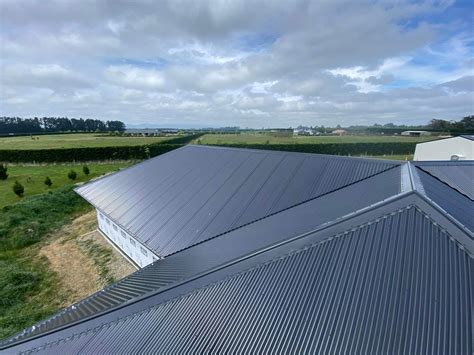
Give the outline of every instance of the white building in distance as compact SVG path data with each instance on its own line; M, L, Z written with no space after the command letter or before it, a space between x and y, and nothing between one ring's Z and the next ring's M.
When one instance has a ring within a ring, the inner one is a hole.
M474 135L464 135L462 136L454 137L432 141L417 144L414 157L414 161L437 160L474 160Z
M412 136L416 137L423 136L430 136L431 134L431 132L427 131L420 131L408 130L410 131L405 131L401 132L401 135L404 136Z

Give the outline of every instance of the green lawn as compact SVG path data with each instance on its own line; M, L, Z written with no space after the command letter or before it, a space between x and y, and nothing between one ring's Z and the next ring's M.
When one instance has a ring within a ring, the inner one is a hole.
M0 149L40 149L63 148L105 147L108 146L127 146L144 145L154 143L162 142L169 139L169 137L130 137L108 136L90 133L82 134L68 134L46 135L29 136L13 137L0 137Z
M438 137L413 137L391 136L352 136L348 135L344 136L304 136L282 137L274 137L266 134L256 133L246 133L244 134L207 134L194 141L193 143L208 144L294 144L316 144L339 143L374 143L397 142L422 142L435 139Z
M59 188L65 185L73 183L67 176L68 172L72 170L76 171L77 175L75 182L83 182L99 176L109 172L117 170L131 165L131 162L101 163L88 164L91 173L87 176L82 171L83 165L79 164L49 165L21 166L23 165L13 166L8 166L8 173L9 175L7 180L0 180L0 208L22 200L13 193L12 186L17 179L25 188L25 196L29 196L42 193ZM46 176L49 176L53 183L50 189L44 183Z

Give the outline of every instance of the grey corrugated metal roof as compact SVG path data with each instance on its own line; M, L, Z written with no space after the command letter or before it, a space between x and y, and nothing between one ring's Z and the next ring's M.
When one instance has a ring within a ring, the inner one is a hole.
M471 243L467 248L458 244L456 235L462 231L432 218L437 212L419 209L424 202L413 196L411 200L397 201L410 204L403 208L397 207L394 202L356 217L359 224L351 227L342 223L339 230L321 230L254 255L167 290L142 302L142 308L127 306L118 313L102 317L88 324L84 324L12 349L64 353L180 353L184 352L317 353L473 353L472 295L474 291L474 262Z
M48 352L68 353L80 351L116 352L112 340L156 347L142 349L159 352L161 345L184 346L190 338L190 330L184 326L181 333L172 324L178 320L196 326L197 333L208 331L195 322L198 317L214 317L203 307L199 315L186 308L191 305L197 306L214 303L229 313L227 302L234 293L214 294L210 285L224 283L246 271L253 272L269 262L274 263L299 249L302 254L311 245L332 245L342 235L350 235L354 240L364 239L364 245L372 251L380 237L378 253L387 253L389 261L377 256L359 262L360 251L355 247L358 243L338 243L333 248L332 257L321 263L327 272L333 267L349 276L349 269L357 274L361 268L351 268L352 263L370 265L380 278L368 273L356 276L338 292L330 293L324 283L317 285L318 275L313 283L295 286L299 292L282 294L282 301L292 308L292 297L299 297L313 287L321 287L318 294L328 298L323 302L317 298L309 301L326 305L330 308L353 305L349 314L340 311L336 317L331 312L311 325L317 326L318 321L334 326L330 336L323 332L311 340L327 342L357 342L356 349L376 340L389 327L398 326L402 323L383 323L400 311L406 322L419 321L411 324L415 335L403 333L405 329L396 329L396 338L407 346L407 351L416 350L411 342L423 327L422 335L437 332L443 336L451 326L458 327L461 317L444 318L442 324L425 321L454 308L438 304L434 312L424 312L415 319L411 314L420 313L421 300L432 294L434 285L438 285L441 293L454 297L462 312L473 305L462 303L461 297L472 295L472 256L474 252L472 227L469 223L466 201L472 201L441 180L410 164L396 165L346 186L301 202L205 240L169 256L39 324L33 329L29 329L2 346L12 346L7 351L28 350L51 342L60 341L47 348ZM374 321L372 310L363 307L351 296L363 288L373 290L381 283L395 288L384 295L374 296L373 302L383 302L394 307L391 312L380 307L380 329L374 325L368 333L354 340L354 334L337 332L348 318L358 328L367 320ZM260 319L259 311L244 303L227 315L232 322L233 316L240 317L242 323L228 323L234 327L253 327L255 323L245 323L246 319ZM294 332L282 338L289 343L296 337L302 337L307 323L300 323L298 328L285 321L276 325ZM181 296L192 297L205 289L207 297L195 304L181 304L182 314L173 313L174 304L179 304ZM253 334L277 343L280 339L271 324L263 325ZM460 347L453 350L471 349L473 344L464 346L465 334L456 328L456 334L442 340ZM291 268L301 261L295 259L277 273L289 275L289 280L297 279L306 269ZM280 286L272 274L264 274L257 284L244 283L242 287L250 289L255 285L266 284L271 288ZM161 344L149 344L154 334L146 332L148 325L158 332L165 332L174 329ZM128 320L137 319L158 309L162 311L163 318L153 318L153 323L129 323ZM205 338L217 345L223 336L231 336L231 329L217 328L214 336ZM421 273L419 278L401 288L394 278ZM249 344L258 340L243 333L235 332L232 347L243 340ZM402 272L397 268L416 259L424 267ZM299 303L295 309L298 314L308 314L307 303ZM450 239L457 249L465 252L467 258L439 240ZM239 296L255 302L267 302L250 293ZM412 311L408 317L400 307L400 302L404 305L411 302ZM278 317L281 309L269 307L267 317ZM430 338L423 338L425 351L430 351L429 345L436 346ZM117 329L118 324L128 336L104 329ZM378 226L370 232L356 232L372 225ZM391 345L387 348L371 348L375 352L394 349ZM450 272L442 275L434 271L442 267ZM402 238L403 242L396 247L393 239ZM452 289L463 290L464 294L450 293ZM200 351L197 342L189 350ZM354 311L363 318L350 318ZM395 226L392 217L401 216ZM192 339L201 342L201 333ZM357 164L353 164L352 172L361 167ZM426 294L417 292L427 286ZM397 272L382 274L391 268ZM311 181L313 175L309 174L305 178ZM330 279L328 273L319 277ZM216 319L216 324L227 319ZM400 289L404 290L402 294L395 293ZM332 302L333 296L340 300ZM448 259L439 258L444 254Z
M313 198L356 182L399 165L395 162L369 159L350 158L298 153L200 146L186 146L96 181L86 184L76 189L78 193L159 255L165 256L219 234Z
M447 184L461 193L467 196L472 200L474 200L474 161L431 161L427 162L415 162L414 165L433 176Z
M420 189L426 196L454 218L466 228L467 228L472 232L474 232L474 202L465 195L452 188L451 186L421 169L418 166L415 171L422 186Z
M464 139L474 140L474 135L461 135L461 137L466 138Z
M12 338L11 341L15 341L53 330L119 306L135 298L160 289L172 283L212 269L228 261L281 242L287 239L312 230L390 198L401 192L400 180L401 170L398 166L384 172L309 201L241 227L170 256L121 280L115 284L62 311L50 318L37 324Z

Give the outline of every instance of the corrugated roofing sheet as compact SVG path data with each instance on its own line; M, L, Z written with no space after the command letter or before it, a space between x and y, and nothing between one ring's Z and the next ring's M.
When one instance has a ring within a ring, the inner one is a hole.
M76 191L159 255L165 256L209 238L312 198L322 195L384 171L399 164L387 161L284 152L199 146L186 146L117 173L79 187Z
M398 166L384 172L301 204L239 228L168 257L127 277L102 291L95 294L40 323L11 339L12 341L22 339L54 329L105 311L180 280L196 275L243 256L315 229L327 223L336 221L352 213L390 198L400 193L401 170Z
M420 168L416 168L416 173L422 186L423 193L430 199L464 226L472 232L474 232L474 202L466 196L439 179L429 174Z
M289 243L279 247L280 254L265 262L248 268L245 260L237 263L241 269L229 275L220 275L218 280L192 290L192 285L180 286L168 292L176 296L164 301L159 301L143 311L126 314L104 323L97 321L95 327L74 334L74 327L67 338L29 350L51 353L199 353L207 352L252 353L431 353L473 354L472 340L473 328L472 317L474 286L474 258L444 229L415 206L408 206L356 227L296 249L294 244ZM202 277L211 279L216 272Z
M428 162L416 162L414 165L433 176L447 184L461 193L474 200L474 161L445 161L441 162L432 161Z

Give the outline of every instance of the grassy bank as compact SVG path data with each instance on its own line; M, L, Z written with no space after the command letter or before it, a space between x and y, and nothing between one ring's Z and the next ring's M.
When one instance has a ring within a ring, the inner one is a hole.
M25 187L25 197L46 192L57 189L72 183L72 181L68 179L67 175L70 170L76 171L77 175L75 182L84 182L99 176L131 165L133 162L116 162L112 163L106 163L102 164L98 163L88 164L90 175L85 175L82 170L83 164L35 165L12 165L8 166L8 172L9 176L7 180L0 180L0 208L13 203L20 201L21 199L13 193L12 188L13 183L17 180ZM49 189L44 183L46 176L49 176L53 183Z
M99 134L88 133L78 134L65 134L29 136L9 137L0 137L0 150L7 149L20 149L25 150L36 149L71 148L104 147L117 146L134 146L152 144L166 141L170 137L131 137L107 136Z
M50 270L47 259L39 256L39 245L48 235L70 221L76 216L90 210L90 206L72 190L72 186L67 186L55 191L25 198L20 202L3 208L0 212L0 338L10 335L56 311L63 301L58 290L60 284L55 273Z

